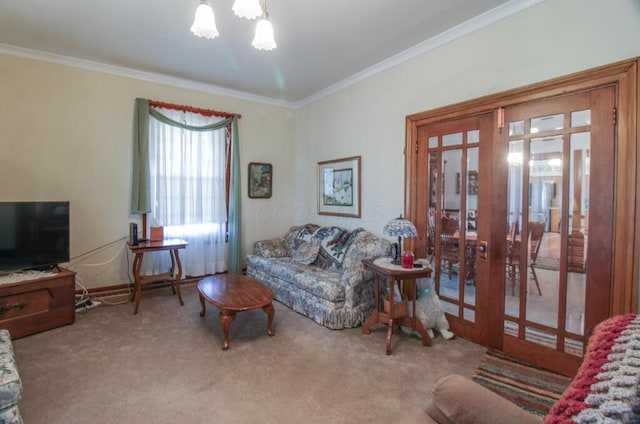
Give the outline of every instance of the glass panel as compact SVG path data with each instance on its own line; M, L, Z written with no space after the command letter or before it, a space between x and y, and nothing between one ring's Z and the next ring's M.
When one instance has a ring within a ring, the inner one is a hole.
M568 338L565 338L564 342L565 344L564 352L576 356L581 357L583 356L584 346L582 342L580 341Z
M446 134L442 136L442 142L443 146L447 146L458 145L462 144L463 140L463 134L461 133L454 133L452 134Z
M519 278L520 273L519 234L521 226L522 207L523 163L523 148L524 144L523 140L510 141L507 159L508 163L507 186L507 234L505 242L505 262L506 266L505 273L506 277L505 292L505 314L514 317L519 317L519 301L516 295L516 284Z
M441 299L441 303L443 311L454 316L458 316L459 312L458 311L458 306L454 304ZM441 291L440 296L444 295Z
M563 114L557 114L536 118L532 118L530 122L531 126L530 133L533 134L546 131L555 130L561 130L564 126L563 122L564 116Z
M507 320L504 320L504 324L503 329L504 334L507 334L511 336L516 337L518 336L518 324L515 322Z
M429 149L430 148L437 148L438 146L438 137L434 137L436 136L432 137L429 137L428 142Z
M427 235L426 240L426 247L425 252L431 263L435 252L436 219L436 210L438 199L438 161L439 153L434 151L429 153L427 167L428 171L427 192L428 206L426 220Z
M478 143L479 141L479 130L473 130L467 132L467 143Z
M591 109L586 110L578 111L571 112L571 127L576 127L581 126L590 125L591 121Z
M440 239L436 241L439 245L440 261L439 266L436 270L436 278L439 278L440 296L445 295L451 299L460 300L460 288L461 280L459 276L466 271L464 263L460 263L460 254L461 244L459 238L461 196L459 179L462 162L462 149L443 151L441 164L442 174L441 217L436 225L440 224Z
M471 322L475 322L475 311L471 309L465 308L463 311L463 315L464 319Z
M569 173L569 204L574 205L570 211L568 227L567 259L568 265L566 311L565 330L575 334L584 335L584 306L586 298L586 253L588 240L589 208L589 200L590 132L572 133L570 138Z
M554 328L558 327L559 301L561 288L560 267L560 234L551 231L552 215L562 216L561 198L562 176L563 136L532 139L530 143L530 156L527 236L526 275L526 320Z
M555 350L557 342L557 335L555 334L531 327L527 326L525 329L525 340L534 343L542 345Z
M466 270L464 302L470 305L475 305L476 283L476 256L478 208L479 180L479 147L467 148L467 178L465 179L466 197L466 212L465 210L466 231L464 243L464 250Z
M520 121L509 122L509 136L513 136L524 135L524 121Z

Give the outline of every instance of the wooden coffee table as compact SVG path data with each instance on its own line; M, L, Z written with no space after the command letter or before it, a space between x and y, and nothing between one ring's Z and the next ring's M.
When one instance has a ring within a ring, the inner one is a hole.
M272 302L274 295L270 289L258 281L245 275L237 274L221 274L204 278L198 284L199 297L202 309L200 313L201 318L205 316L205 300L220 309L219 315L224 335L222 346L224 350L229 349L229 328L231 323L235 318L237 312L260 308L266 313L268 318L267 327L267 334L272 337L275 333L272 328L274 309Z

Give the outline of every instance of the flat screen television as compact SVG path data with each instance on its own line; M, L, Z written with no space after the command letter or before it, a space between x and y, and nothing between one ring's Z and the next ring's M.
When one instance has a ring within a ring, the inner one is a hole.
M38 201L34 202L24 201L22 202L0 202L0 273L22 270L45 270L55 268L60 263L68 262L70 253L69 234L69 215L70 203L66 201Z

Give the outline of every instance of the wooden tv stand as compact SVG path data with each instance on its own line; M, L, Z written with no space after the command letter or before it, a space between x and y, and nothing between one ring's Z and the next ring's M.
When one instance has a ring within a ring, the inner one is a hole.
M75 272L60 267L60 271L54 271L54 275L47 275L40 278L0 284L0 328L8 329L13 339L73 323L75 319Z

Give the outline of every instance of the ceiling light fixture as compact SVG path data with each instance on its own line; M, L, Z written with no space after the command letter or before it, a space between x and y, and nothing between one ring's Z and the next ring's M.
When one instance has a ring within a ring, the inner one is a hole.
M239 17L249 19L254 19L262 15L262 8L260 4L259 0L235 0L234 4L232 8L233 12Z
M213 11L207 0L201 0L196 12L194 22L190 29L195 36L211 39L213 39L219 35L215 22L215 19Z
M266 0L261 5L259 0L236 0L232 8L236 15L243 18L253 19L260 15L261 17L257 24L254 38L252 42L253 47L259 50L274 50L277 46L274 37L274 32L269 17ZM200 4L196 11L194 22L191 28L192 33L199 37L213 39L219 35L215 22L214 12L208 0L200 0Z
M272 50L277 47L274 37L273 28L271 23L269 20L269 15L267 11L267 7L266 0L264 0L264 4L262 6L262 16L256 26L255 36L252 42L253 47L259 50Z
M272 50L276 48L276 41L273 37L273 26L271 26L271 21L269 21L269 12L267 12L267 0L264 0L262 7L262 16L256 26L256 34L251 43L252 46L259 50Z

